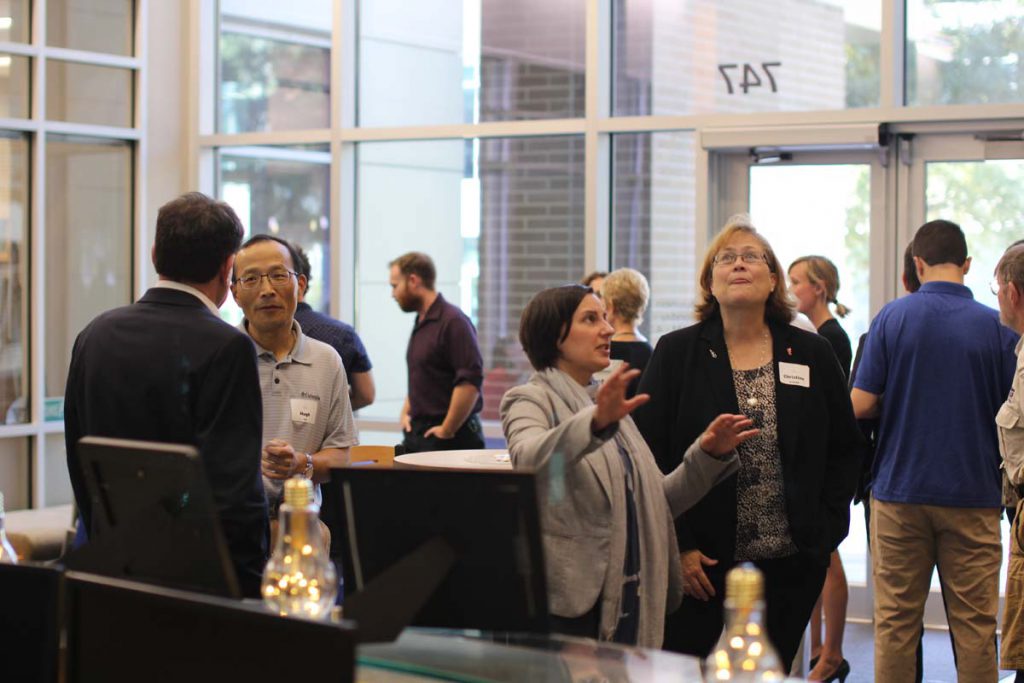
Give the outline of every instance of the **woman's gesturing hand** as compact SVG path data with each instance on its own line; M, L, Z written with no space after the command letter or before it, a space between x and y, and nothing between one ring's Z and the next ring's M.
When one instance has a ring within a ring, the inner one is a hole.
M640 370L630 369L628 363L623 362L599 387L596 398L597 409L592 422L592 430L596 433L602 431L610 425L620 420L641 405L647 402L650 398L648 394L639 394L630 399L625 398L630 381L640 374Z
M760 433L759 429L753 427L753 422L746 415L721 414L712 421L700 438L700 446L705 452L715 456L722 456L731 452L739 445Z

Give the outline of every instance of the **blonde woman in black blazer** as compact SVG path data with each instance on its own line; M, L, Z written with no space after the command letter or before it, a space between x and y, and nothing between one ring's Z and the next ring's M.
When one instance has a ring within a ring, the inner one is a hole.
M721 630L725 572L739 561L754 561L766 575L767 631L784 662L791 663L822 586L831 553L848 533L850 503L859 477L861 438L854 418L844 376L826 339L789 325L793 314L785 289L784 274L770 244L744 219L733 219L714 240L705 257L701 273L697 324L662 336L641 382L640 390L652 399L634 412L635 421L662 470L671 472L692 440L720 413L745 413L762 433L739 447L740 470L709 493L676 521L685 593L681 607L666 623L665 648L699 656L708 656Z

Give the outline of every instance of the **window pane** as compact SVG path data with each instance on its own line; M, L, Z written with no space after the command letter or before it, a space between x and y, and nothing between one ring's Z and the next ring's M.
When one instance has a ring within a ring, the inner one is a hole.
M71 350L77 334L100 312L129 303L131 299L132 209L132 147L129 143L50 135L46 146L46 212L45 277L46 345L45 382L47 398L63 396ZM62 420L61 410L48 410L46 419Z
M14 55L0 54L0 117L19 118L28 118L30 114L29 94L30 80L30 60L26 57Z
M29 491L30 471L29 438L2 438L0 442L0 490L4 495L4 506L7 511L29 508Z
M70 481L66 457L64 434L46 434L45 439L44 476L43 482L44 492L43 505L48 506L67 504L73 502L74 496Z
M0 133L0 423L10 424L29 422L29 314L28 246L29 228L29 143L26 137Z
M1024 212L1024 199L1019 192L1024 182L1024 160L1011 159L973 162L933 162L926 164L926 220L945 219L958 223L963 228L972 262L964 283L972 290L976 300L995 309L999 308L997 297L988 289L995 267L1006 248L1024 235L1020 229L1020 219Z
M474 320L484 361L484 419L495 419L503 391L529 377L529 366L517 341L520 312L531 296L545 287L577 281L584 275L584 145L582 136L415 142L362 143L358 148L356 327L374 363L377 401L361 412L384 419L397 419L406 390L406 349L414 318L401 312L390 294L388 262L406 251L419 250L432 255L438 270L437 290Z
M431 3L410 3L403 0L361 0L359 10L359 124L366 126L391 126L578 117L584 114L585 48L585 5L581 0L453 0Z
M907 0L907 103L913 105L1007 103L1024 101L1021 56L1024 52L1024 5L1021 0Z
M702 255L694 253L695 234L695 181L694 134L690 132L666 132L662 133L623 134L613 136L613 224L612 268L631 267L643 273L648 279L651 290L650 304L640 329L653 344L664 333L692 324L697 273Z
M133 53L134 0L46 0L46 43L50 46L128 56Z
M131 127L133 119L133 74L131 70L69 62L51 59L46 62L47 81L46 112L48 120L122 127Z
M30 5L29 0L0 0L0 42L4 41L26 43L30 38Z
M878 105L880 92L879 79L881 0L822 0L812 3L796 0L738 5L730 0L614 0L615 14L613 36L614 72L613 110L616 115L672 115L803 110L829 110Z
M220 70L218 131L228 133L275 130L324 128L330 125L330 6L322 19L326 30L311 32L294 28L288 23L274 24L272 31L262 24L254 25L225 19L219 43ZM289 20L290 3L280 6L281 20Z
M311 149L267 148L243 148L227 149L219 151L219 195L235 209L249 234L269 234L297 243L305 252L310 262L312 277L304 300L317 310L328 314L330 302L329 276L330 272L329 204L330 188L330 154L325 145ZM242 312L230 296L221 311L224 318L235 324L242 321Z

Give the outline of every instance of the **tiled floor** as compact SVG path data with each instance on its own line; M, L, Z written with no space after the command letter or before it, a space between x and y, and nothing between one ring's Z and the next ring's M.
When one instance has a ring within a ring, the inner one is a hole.
M851 665L851 672L845 683L870 683L874 680L873 672L874 658L872 625L864 623L847 623L844 641L844 653ZM925 631L924 644L924 683L956 683L957 679L948 631L930 629ZM1012 683L1014 675L1009 672L1001 671L1002 683Z

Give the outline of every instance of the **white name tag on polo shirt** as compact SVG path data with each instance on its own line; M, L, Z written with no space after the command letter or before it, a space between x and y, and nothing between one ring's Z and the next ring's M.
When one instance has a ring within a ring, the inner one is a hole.
M780 362L779 367L780 381L782 384L805 387L810 387L810 370L808 365L798 364L784 362Z
M290 398L291 412L291 418L293 422L311 424L315 422L318 408L318 403L316 400L304 398Z

